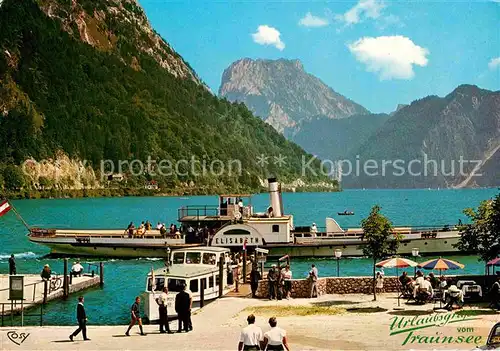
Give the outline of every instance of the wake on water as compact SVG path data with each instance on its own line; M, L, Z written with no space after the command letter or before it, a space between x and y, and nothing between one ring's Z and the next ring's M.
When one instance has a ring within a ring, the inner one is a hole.
M15 258L18 259L35 259L39 257L38 255L32 252L25 252L21 253L14 253ZM0 261L8 260L9 259L11 255L9 254L0 254Z

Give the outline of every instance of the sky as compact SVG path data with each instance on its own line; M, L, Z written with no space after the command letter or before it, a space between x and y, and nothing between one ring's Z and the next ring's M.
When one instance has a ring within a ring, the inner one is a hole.
M336 91L362 105L374 113L394 111L398 104L405 104L429 95L445 96L461 84L475 84L482 88L496 91L500 89L500 0L486 1L428 1L424 0L404 1L370 0L325 2L321 1L284 1L246 0L235 1L201 0L195 1L139 0L153 27L191 66L214 93L218 92L223 71L233 62L241 58L264 59L299 59L307 72L316 76Z

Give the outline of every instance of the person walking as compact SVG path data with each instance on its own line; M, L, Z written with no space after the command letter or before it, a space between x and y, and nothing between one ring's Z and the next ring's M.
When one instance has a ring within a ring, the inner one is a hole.
M268 351L281 351L285 350L289 351L290 349L287 342L286 333L284 329L277 327L277 321L276 317L271 317L269 320L269 324L272 328L264 334L264 338L262 346L262 349L266 349Z
M129 332L130 332L131 328L136 324L136 321L138 323L140 331L140 335L144 336L146 335L143 331L142 323L142 319L140 315L140 297L136 296L134 304L131 307L131 321L127 330L125 334L126 336L130 336Z
M168 299L167 294L168 296L168 288L164 286L163 291L160 295L156 300L156 301L159 306L159 327L160 333L167 333L171 334L174 333L170 330L168 320L167 299Z
M16 275L16 265L14 253L13 255L12 253L9 259L9 274L12 275Z
M186 290L186 285L184 285L183 290L176 295L175 304L175 309L177 313L178 317L178 333L182 333L183 328L185 332L189 332L190 322L189 324L190 319L191 307L191 299L189 294Z
M309 278L311 285L311 289L310 298L313 298L315 292L317 298L319 295L317 287L318 273L318 271L314 264L312 264L311 267L311 269L309 273Z
M252 266L252 270L250 274L250 282L252 294L252 298L256 298L257 297L256 294L258 287L259 282L261 278L261 276L260 272L259 272L256 264L255 264L253 265Z
M77 336L80 332L82 332L83 338L84 341L88 341L90 340L87 336L87 330L86 328L87 318L84 306L84 297L80 296L78 299L77 311L77 315L78 327L69 337L72 342L73 338Z
M248 326L242 329L240 336L240 339L238 345L238 351L248 351L261 350L261 343L263 339L263 336L261 328L255 325L255 316L251 313L247 318Z

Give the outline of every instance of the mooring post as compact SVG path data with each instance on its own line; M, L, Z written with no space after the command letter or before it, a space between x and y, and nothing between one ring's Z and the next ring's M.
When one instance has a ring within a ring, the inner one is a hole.
M247 266L247 253L246 248L243 252L243 284L247 283L246 282Z
M24 327L24 306L23 304L24 300L21 300L21 327Z
M63 298L65 298L65 300L68 296L68 290L69 292L68 285L68 278L67 280L68 272L68 259L66 258L64 258L64 265L63 284Z
M225 256L221 255L219 261L219 297L222 297L223 293L224 279L224 257Z
M203 308L204 306L204 296L205 284L206 278L202 278L204 279L201 279L201 283L200 298L200 308Z
M103 286L104 284L104 263L102 262L100 262L100 286Z
M44 285L43 300L43 304L46 304L47 303L48 287L48 281L46 280L44 280Z

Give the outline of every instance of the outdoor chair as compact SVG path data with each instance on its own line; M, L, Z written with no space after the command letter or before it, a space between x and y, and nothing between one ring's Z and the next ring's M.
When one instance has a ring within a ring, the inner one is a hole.
M428 293L428 292L426 289L418 288L415 299L416 302L419 303L425 304L426 303L432 301L432 295Z

